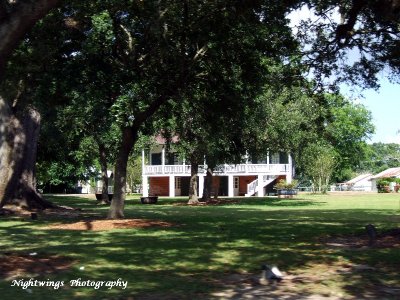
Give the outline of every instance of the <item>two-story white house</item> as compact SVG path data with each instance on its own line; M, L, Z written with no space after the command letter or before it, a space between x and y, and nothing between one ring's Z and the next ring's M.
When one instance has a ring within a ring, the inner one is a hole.
M294 173L294 168L290 153L280 153L269 153L265 159L256 161L246 158L242 164L226 164L218 166L214 171L213 182L212 184L214 192L218 191L218 195L231 197L236 196L264 196L271 191L277 179L285 179L290 183ZM142 150L142 172L143 196L167 196L171 197L180 196L187 196L189 193L189 186L191 171L190 163L180 158L174 150L172 145L167 153L165 140L161 137L157 137L155 146L149 151ZM198 180L198 195L202 197L203 190L207 167L205 161L204 165L199 165Z

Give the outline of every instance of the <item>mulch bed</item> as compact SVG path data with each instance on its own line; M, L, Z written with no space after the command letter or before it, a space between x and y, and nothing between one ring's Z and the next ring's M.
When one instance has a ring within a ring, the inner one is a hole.
M80 221L73 223L57 224L44 227L44 229L70 230L96 231L100 231L116 229L140 228L157 227L169 227L177 225L172 223L161 221L156 220L140 219L125 219L121 220L90 220Z
M222 205L237 204L241 202L239 200L231 199L211 199L209 200L204 202L200 202L195 204L189 204L186 202L184 202L174 203L173 206L217 206Z
M5 279L9 279L29 275L39 275L56 273L67 270L76 262L72 259L67 257L57 255L34 253L34 252L29 254L19 253L0 253L0 278Z

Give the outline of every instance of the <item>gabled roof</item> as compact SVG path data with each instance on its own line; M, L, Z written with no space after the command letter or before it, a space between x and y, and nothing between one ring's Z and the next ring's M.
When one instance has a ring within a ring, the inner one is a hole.
M159 133L156 137L155 135L155 140L156 144L164 145L167 144L167 139L165 138L160 134ZM172 137L170 142L173 143L177 143L179 141L179 137L176 135Z
M345 183L345 184L352 185L362 180L366 180L370 179L373 174L369 173L365 174L362 174L346 182Z
M390 168L383 171L371 177L371 179L384 178L396 177L400 176L400 167L396 167L398 168Z

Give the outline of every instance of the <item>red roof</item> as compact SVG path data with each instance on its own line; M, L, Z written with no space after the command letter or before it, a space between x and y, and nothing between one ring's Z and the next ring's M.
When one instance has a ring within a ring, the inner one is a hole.
M390 168L381 172L378 174L371 177L371 179L383 178L398 177L400 176L400 167L396 167L398 168Z
M165 138L160 134L156 136L155 135L155 140L157 144L165 145L167 143L167 139ZM173 143L177 143L179 141L179 137L175 135L175 136L172 137L171 142Z

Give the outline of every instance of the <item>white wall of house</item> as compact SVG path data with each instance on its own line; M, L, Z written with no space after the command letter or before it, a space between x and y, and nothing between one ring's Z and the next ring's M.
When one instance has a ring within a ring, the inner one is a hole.
M369 180L371 181L371 190L372 192L376 192L378 191L377 188L377 181L378 180L374 179Z
M359 181L354 184L352 190L359 191L365 191L369 192L373 191L373 185L372 181L368 178L365 178L365 179Z

